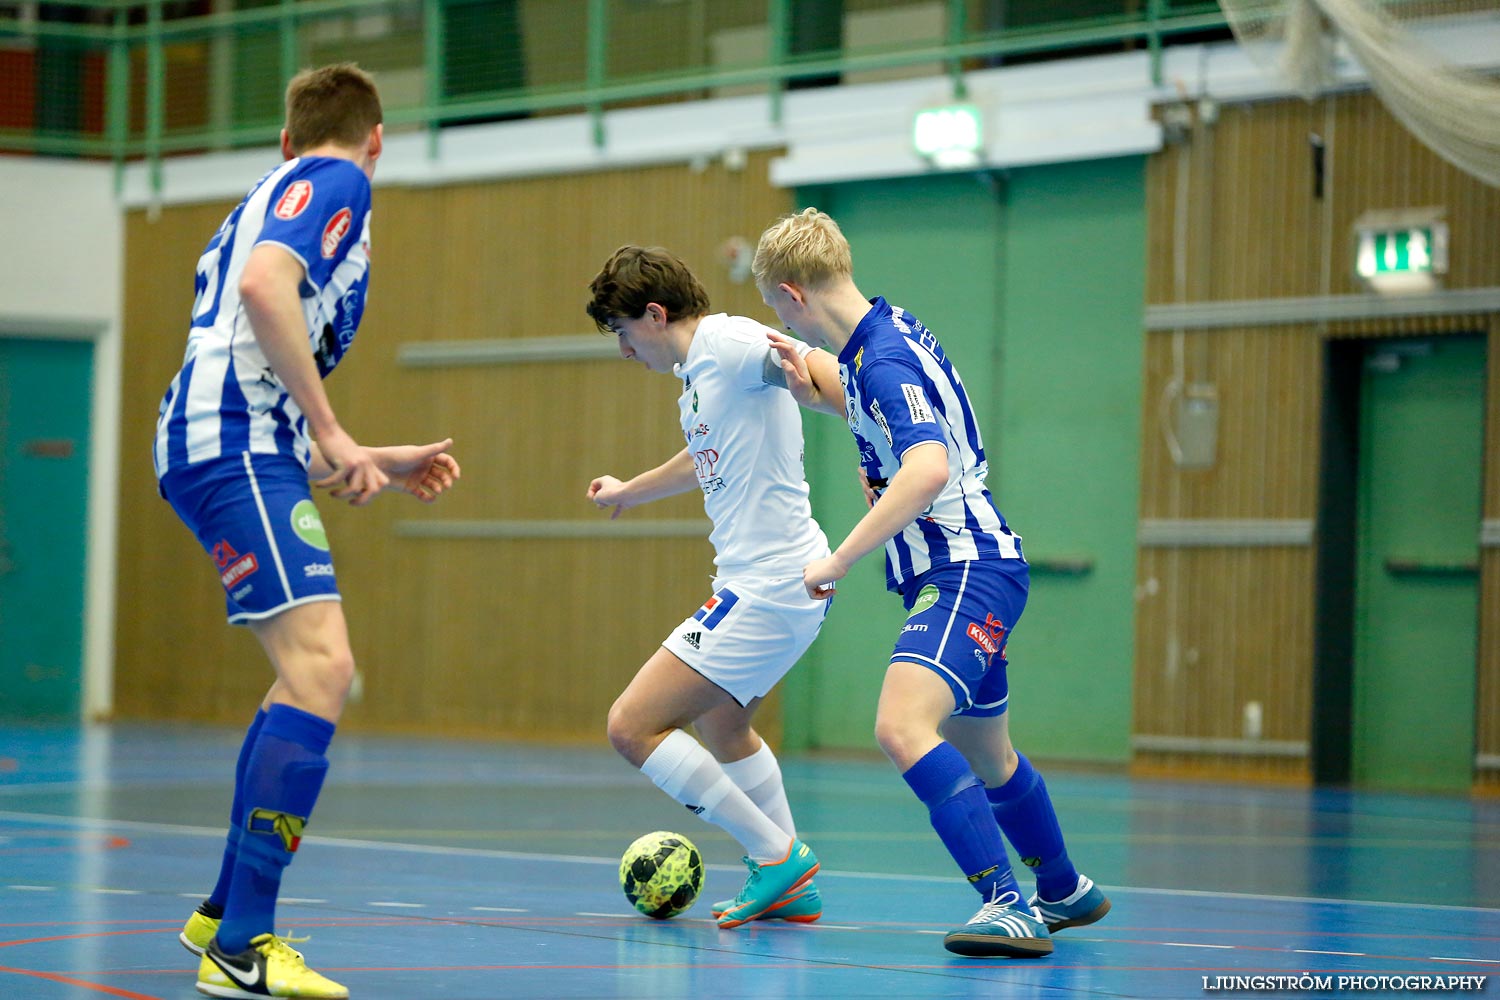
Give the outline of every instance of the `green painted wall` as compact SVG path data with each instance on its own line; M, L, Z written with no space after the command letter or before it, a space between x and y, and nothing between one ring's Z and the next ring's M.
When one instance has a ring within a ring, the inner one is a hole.
M1024 538L1024 553L1035 564L1051 559L1087 559L1093 570L1083 576L1062 576L1034 568L1030 601L1011 651L1013 742L1040 757L1127 761L1131 726L1136 535L1138 515L1146 228L1143 158L1131 157L1015 171L1007 186L1007 220L1001 284L1003 347L999 392L1000 412L990 482L1003 510Z
M960 369L979 415L991 464L990 486L1032 559L1089 559L1094 569L1080 577L1034 572L1030 604L1010 648L1015 742L1040 758L1121 761L1128 757L1145 239L1143 159L1130 158L1014 171L1005 176L949 175L799 190L799 204L818 206L838 219L853 247L856 282L867 295L881 294L912 311L932 328ZM893 637L905 617L898 598L884 591L882 560L871 555L844 582L821 638L784 684L787 746L872 750L874 707ZM854 476L856 457L848 429L836 418L807 414L807 462L815 512L835 545L864 511Z
M79 717L83 651L84 572L86 553L87 489L93 345L87 342L0 337L0 718L34 720L75 719Z

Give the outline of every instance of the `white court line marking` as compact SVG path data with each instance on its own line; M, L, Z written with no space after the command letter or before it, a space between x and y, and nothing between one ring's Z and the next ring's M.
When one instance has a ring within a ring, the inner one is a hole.
M392 901L371 901L365 904L374 907L397 908L425 908L427 904L419 903Z
M141 890L111 888L94 888L86 890L97 894L118 895L124 895L129 896L142 894Z
M608 918L623 918L628 915L621 913L608 913L581 911L575 913L575 916L585 917Z
M530 911L524 908L498 907L475 906L470 908L471 910L481 912L525 913Z
M619 867L619 858L581 856L488 849L451 847L330 837L303 837L303 842L356 849L457 857L477 857L543 863L573 863ZM1111 893L1205 898L1219 900L1249 900L1311 904L1333 904L1351 907L1404 908L1426 911L1464 912L1493 915L1495 909L1488 907L1259 894L1106 885ZM22 821L34 823L50 823L82 829L104 830L115 829L189 836L224 837L224 830L221 826L204 827L7 811L0 811L0 821ZM882 881L905 881L932 884L951 885L953 877L946 875L923 875L831 870L823 867L818 874L821 879L846 877ZM742 865L706 865L705 870L744 873Z
M1500 960L1475 958L1457 957L1430 956L1428 960L1438 961L1461 962L1474 962L1488 964L1500 964Z
M817 924L814 929L825 930L858 931L863 930L861 926L847 925L821 924Z
M278 897L278 903L297 904L326 904L328 899L291 897L284 897Z
M945 935L947 931L937 930L919 929L914 932L920 934L939 935Z
M1366 957L1366 953L1359 953L1342 951L1299 949L1292 949L1293 953L1356 957Z
M50 892L56 889L52 886L13 884L6 887L9 889L19 891Z
M1234 950L1235 946L1215 944L1164 942L1160 942L1161 946L1223 950Z

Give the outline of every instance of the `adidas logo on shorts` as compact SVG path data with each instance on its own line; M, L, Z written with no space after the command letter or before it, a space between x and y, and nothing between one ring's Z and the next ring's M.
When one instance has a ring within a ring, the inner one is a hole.
M682 633L680 638L695 649L700 649L701 632L695 632Z

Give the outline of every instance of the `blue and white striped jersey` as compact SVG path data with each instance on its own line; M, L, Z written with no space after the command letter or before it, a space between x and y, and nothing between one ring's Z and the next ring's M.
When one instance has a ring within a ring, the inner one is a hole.
M278 244L305 265L301 294L310 347L323 378L335 368L352 343L364 309L370 259L370 183L360 166L335 156L290 159L260 179L212 237L196 267L196 292L184 362L161 401L153 453L157 477L199 462L243 453L284 454L307 466L310 454L306 419L270 367L251 330L238 292L241 276L252 249L259 244Z
M862 468L878 495L899 469L902 456L912 447L927 442L940 442L947 450L949 477L941 492L923 514L886 543L887 588L899 592L905 584L937 565L980 559L1022 559L1021 538L1011 532L984 484L988 470L980 432L961 378L934 336L917 318L877 297L838 356L848 422L859 448Z

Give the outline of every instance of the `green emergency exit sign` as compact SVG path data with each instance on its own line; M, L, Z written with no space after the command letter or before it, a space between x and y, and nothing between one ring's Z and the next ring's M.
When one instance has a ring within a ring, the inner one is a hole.
M1359 227L1356 231L1356 273L1377 290L1427 290L1436 286L1438 276L1446 273L1448 265L1448 229L1445 222L1433 220L1422 224Z

